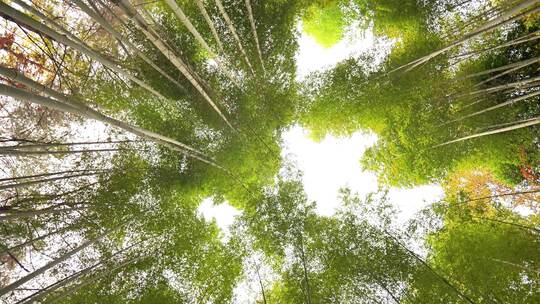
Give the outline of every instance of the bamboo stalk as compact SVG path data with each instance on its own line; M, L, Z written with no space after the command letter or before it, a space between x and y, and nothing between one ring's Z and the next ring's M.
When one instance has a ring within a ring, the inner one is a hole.
M240 52L243 56L244 59L252 74L255 75L251 62L250 62L246 52L242 45L241 41L235 28L231 20L222 4L220 0L215 0L215 2L219 10L227 25L229 30L233 36L234 39Z
M0 10L3 14L7 15L17 21L28 25L36 31L54 39L56 41L72 48L86 55L114 71L117 73L122 75L134 82L160 99L166 99L163 95L155 90L150 86L138 78L132 75L126 71L118 67L116 64L85 45L78 43L59 33L47 26L36 21L30 17L16 10L2 2L0 2Z
M480 137L507 132L540 124L540 117L536 117L532 119L506 127L494 130L478 133L449 141L433 146L435 148L447 145L454 143L463 141Z

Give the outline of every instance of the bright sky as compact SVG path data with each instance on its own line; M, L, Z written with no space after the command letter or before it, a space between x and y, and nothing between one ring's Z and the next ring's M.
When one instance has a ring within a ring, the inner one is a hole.
M316 201L317 207L316 211L321 215L330 216L339 208L338 192L340 188L349 187L352 191L362 195L377 191L379 187L376 176L373 172L362 171L359 161L367 148L376 143L377 137L373 134L358 132L347 138L339 138L328 136L320 142L315 142L309 138L307 131L298 126L294 126L283 134L283 141L282 154L295 162L297 166L303 173L303 184L309 200ZM297 69L297 81L303 80L310 72L319 71L331 68L341 61L353 56L357 56L368 50L377 42L370 31L349 30L344 39L330 48L324 48L318 45L315 40L301 31L301 24L298 29L302 34L299 40L299 50L296 57ZM409 219L419 210L442 197L442 188L437 185L429 185L410 189L391 188L389 194L389 200L400 212L398 216L398 221L403 222ZM229 235L229 227L234 221L234 217L242 213L238 210L226 203L214 205L212 199L205 199L199 208L199 212L208 221L215 220L223 233L223 239L227 239ZM253 285L256 280L246 277L235 289L234 303L253 303L259 292L253 292ZM381 59L385 56L383 51L380 55Z
M224 237L227 238L228 234L229 227L234 221L234 217L241 214L241 211L237 209L226 203L215 205L211 198L206 198L201 204L198 209L201 215L208 221L215 219L218 227L220 227L224 234Z
M340 205L338 198L338 190L343 187L348 187L362 196L378 190L377 176L372 172L362 170L359 161L366 149L377 141L376 135L357 132L346 138L339 138L328 136L320 142L315 142L308 137L308 132L297 125L284 134L284 154L288 154L296 161L298 168L304 172L303 179L304 187L309 199L317 202L317 211L320 215L331 216ZM436 185L429 185L410 189L390 188L389 199L401 212L399 216L399 220L406 220L428 204L437 200L442 196L442 189Z
M339 206L338 190L345 186L362 195L379 190L376 175L371 172L363 171L359 162L366 148L374 144L377 139L375 135L358 132L347 138L339 138L328 136L320 142L315 142L308 137L307 131L298 126L294 126L283 135L283 154L294 159L299 169L303 171L303 183L309 199L317 202L317 211L320 215L331 216ZM371 48L376 42L371 31L362 32L353 28L348 31L343 40L330 48L324 48L318 45L315 40L301 31L301 24L298 29L302 33L299 39L299 50L296 57L297 69L297 80L301 80L311 72L329 69L341 61L352 56L357 56ZM389 200L401 211L397 220L404 221L410 218L419 210L442 197L442 188L437 185L429 185L410 189L390 188ZM225 203L215 206L211 199L206 199L199 208L200 213L208 220L215 220L226 236L228 228L240 211Z
M317 44L314 38L303 33L301 23L298 24L298 29L302 34L299 39L299 51L296 56L297 72L297 80L300 81L311 72L325 70L332 67L341 61L366 51L374 45L375 41L375 37L371 31L363 31L359 30L359 26L351 26L341 41L329 48L324 48Z

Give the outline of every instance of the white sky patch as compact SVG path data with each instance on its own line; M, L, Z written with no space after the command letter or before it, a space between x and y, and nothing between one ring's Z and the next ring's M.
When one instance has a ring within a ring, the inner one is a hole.
M241 214L241 211L235 208L226 202L222 203L218 205L215 205L213 199L209 197L209 198L204 199L198 208L198 212L203 216L205 220L209 222L214 220L223 233L223 239L226 240L230 236L230 232L229 227L233 224L235 217Z
M348 138L337 138L329 135L319 143L312 141L308 136L306 131L296 125L283 135L284 145L282 155L292 154L300 170L304 172L303 183L309 199L317 202L317 211L320 215L331 216L340 205L338 190L343 187L347 187L362 196L379 189L376 173L362 170L359 161L367 148L376 143L377 137L373 134L357 132ZM349 58L358 56L364 52L369 51L376 44L380 52L376 58L377 62L383 61L394 41L387 39L377 39L370 28L363 30L359 24L353 24L347 27L344 37L340 42L329 48L325 48L317 44L315 40L302 31L302 25L300 21L297 28L301 34L299 41L299 49L296 55L297 73L297 81L302 81L309 73L330 69L340 62ZM426 206L442 198L444 190L438 185L427 185L409 189L389 188L389 201L400 211L398 221L405 221Z
M233 291L233 303L238 304L244 304L261 303L262 301L261 282L266 292L270 289L273 283L279 279L278 275L269 264L265 262L265 255L260 251L256 251L243 261L244 275L243 279L237 284Z
M110 127L99 121L91 120L85 120L81 123L77 122L72 124L70 129L74 131L75 135L74 141L108 141L109 137L113 137Z
M347 29L342 40L329 48L325 48L319 45L313 38L302 31L302 24L300 21L298 25L298 30L301 34L298 41L299 45L299 49L295 57L297 68L297 81L302 81L310 72L319 71L330 69L338 63L351 57L355 57L368 50L374 46L376 39L371 29L364 30L360 28L360 24L353 24L347 27Z
M318 214L326 216L332 216L341 203L338 198L340 188L347 187L361 196L377 191L379 187L376 174L362 169L359 161L366 149L377 142L377 137L373 134L360 132L356 132L349 138L337 138L329 135L320 142L316 142L310 139L307 131L296 125L283 134L283 155L293 159L298 167L303 173L303 184L309 200L316 201ZM389 201L400 211L398 218L399 222L408 220L418 211L441 198L443 194L442 188L438 185L427 185L409 189L389 188Z
M527 206L523 206L521 205L513 208L512 210L518 214L524 217L526 217L534 215L535 213L533 209Z
M377 177L373 174L361 171L359 160L366 149L377 141L376 135L370 134L354 133L349 139L341 139L328 136L319 143L309 139L307 131L297 125L283 134L284 147L282 152L285 157L293 158L298 167L303 173L303 184L309 199L317 201L317 210L319 214L328 216L332 215L339 204L337 197L339 188L346 186L356 190L360 190L360 194L366 194L377 189Z
M398 218L398 222L402 223L412 218L418 212L428 206L440 200L444 197L444 191L440 185L436 184L432 184L428 185L424 185L408 189L391 187L389 193L389 200L399 211Z
M308 138L305 130L295 126L283 136L285 144L283 151L284 155L291 153L296 156L299 169L304 172L304 186L308 195L309 199L317 201L317 210L319 214L328 216L332 215L339 206L338 193L339 189L346 186L362 195L378 190L377 178L375 173L363 171L360 166L359 161L366 148L375 143L377 139L375 135L358 132L348 139L328 137L320 143L316 143ZM370 27L366 30L362 29L359 24L354 23L347 27L342 40L330 48L324 48L302 30L302 22L297 25L298 31L302 34L299 38L299 49L295 57L297 68L297 81L302 81L309 73L333 68L337 63L368 51L377 43L379 49L387 50L378 54L377 61L382 61L394 41L376 39ZM423 186L411 190L391 189L390 198L395 199L396 205L403 210L402 214L407 218L426 205L423 200L433 201L434 196L443 193L439 186ZM229 232L229 227L234 221L234 217L242 213L227 203L215 205L210 197L201 203L198 210L207 221L215 220L227 239Z

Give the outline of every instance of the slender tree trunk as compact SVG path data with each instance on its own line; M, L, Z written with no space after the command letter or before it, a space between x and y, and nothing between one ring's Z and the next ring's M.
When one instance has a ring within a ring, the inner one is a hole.
M477 133L488 130L492 130L498 128L506 126L508 126L516 124L516 122L510 122L508 123L504 123L496 124L481 128L476 131ZM522 123L532 121L536 119L537 118L529 118L531 119L526 119L518 121L517 123Z
M218 56L207 43L191 22L177 3L176 0L164 0L167 4L175 14L182 23L195 38L200 45L212 56Z
M5 221L25 218L32 217L39 215L50 214L55 214L68 212L79 211L88 209L88 207L71 207L73 208L51 209L43 210L21 211L13 211L9 213L11 214L0 216L0 222Z
M188 72L195 80L205 91L213 100L215 97L212 89L209 85L195 70L186 59L183 58L184 55L181 49L173 47L170 41L167 40L167 31L162 25L158 23L152 15L142 6L138 6L135 12L137 16L141 16L141 21L152 30L151 33L152 33L163 42L168 49L183 62Z
M57 302L62 299L65 298L78 290L85 287L98 280L132 263L133 263L142 258L143 257L135 257L137 258L130 259L110 269L106 269L101 273L82 282L79 285L68 288L70 289L65 289L62 293L55 297L47 301L49 303L53 303Z
M536 76L531 78L523 79L510 83L503 84L490 87L479 90L478 90L457 95L454 97L456 98L481 94L487 93L491 93L511 88L519 88L524 86L525 85L540 81L540 76Z
M495 26L500 26L504 24L510 20L514 15L522 13L527 9L534 6L540 2L539 0L526 0L514 6L511 6L509 10L505 11L499 16L487 22L475 30L475 32L480 32L488 29L492 29ZM505 7L500 10L502 11Z
M63 262L67 260L79 252L96 243L110 233L120 228L119 226L111 231L107 231L95 238L87 241L82 244L74 249L69 251L65 254L49 262L45 265L31 273L27 275L4 287L0 288L0 296L5 295L13 291L18 287L33 279L38 276L44 274L48 270Z
M20 176L8 178L2 178L1 177L0 182L13 181L23 179L29 179L48 176L59 175L69 173L79 173L83 172L87 173L92 172L108 172L111 170L94 170L86 169L84 170L72 170L55 172L38 174L34 175Z
M164 44L167 49L183 63L188 74L202 87L206 94L210 96L212 95L212 89L195 71L186 59L183 59L183 54L182 50L174 47L171 44L167 39L166 31L144 7L140 5L136 8L128 2L136 20L135 24L144 35L144 30L148 30L155 37ZM144 26L145 28L141 27L138 22ZM129 16L129 12L125 13Z
M51 182L61 180L65 180L78 177L93 176L98 175L103 173L96 172L98 173L93 172L95 173L87 173L75 174L57 177L43 179L23 182L4 185L0 185L0 190L11 189L16 189L43 183Z
M228 27L234 38L240 51L243 56L245 61L249 68L252 74L255 75L254 69L253 68L250 62L246 52L242 45L241 41L234 26L220 0L215 0L215 2Z
M39 210L55 210L59 208L59 207L74 208L77 206L84 206L80 208L89 208L89 206L93 204L92 203L91 201L83 201L77 202L69 201L65 201L63 202L49 205L49 206Z
M500 197L511 196L521 195L525 194L538 193L540 192L540 189L536 189L538 190L523 191L519 191L508 193L493 195L489 196L479 197L467 200L463 202L460 202L460 204L466 204L470 202L486 199L491 199Z
M502 66L494 68L479 72L467 75L463 77L457 78L460 79L460 78L465 79L480 76L492 73L509 69L516 67L526 62L528 62L536 60L536 58L531 58L533 59L528 59L524 61L521 61L512 63Z
M536 82L540 81L540 77L533 77L531 78L521 79L517 81L510 83L503 84L485 88L479 90L462 93L458 94L459 93L448 94L440 98L439 97L439 102L446 98L450 102L453 100L464 97L486 93L491 93L504 90L515 88L524 89L536 86ZM492 72L503 70L521 65L525 63L537 59L535 58L531 59L520 62L515 63L472 74L462 77L453 78L455 81L477 76L488 74ZM484 100L481 99L464 106L460 111L465 108L469 107ZM439 109L443 106L440 106L434 109Z
M24 1L18 0L11 0L15 3L20 6L27 11L36 16L40 18L44 24L50 25L54 30L72 40L78 43L87 47L86 43L70 32L65 30L63 27L41 12L30 5L26 4Z
M188 69L186 63L173 52L160 38L155 32L150 29L146 22L128 0L120 0L121 7L126 13L139 27L143 33L154 45L189 81L231 129L235 130L235 129L210 96L209 96L201 85L194 77Z
M6 254L6 253L15 251L25 247L38 241L48 238L48 237L65 231L70 229L74 226L73 225L58 229L48 233L29 240L27 241L14 246L6 249L4 251L0 251L0 256Z
M463 35L463 31L472 26L480 22L484 22L488 19L495 15L496 15L499 10L499 12L505 8L503 7L499 7L495 6L497 7L486 8L488 9L468 19L465 24L459 25L458 25L456 29L452 30L453 31L449 34L445 35L444 39L447 39L452 36L456 36L460 34Z
M467 136L459 138L449 141L433 146L433 148L439 147L454 143L471 139L495 134L507 132L540 124L540 117L535 117L534 119L528 120L506 127L494 130L482 132Z
M307 304L311 304L311 292L307 270L305 254L304 249L303 241L303 237L301 235L300 237L300 249L302 266L303 268L304 278L306 285L306 296Z
M208 52L210 56L214 57L215 60L220 70L232 81L236 84L238 84L238 82L232 73L228 68L225 63L221 58L206 42L202 36L193 25L189 19L184 13L175 0L165 0L165 1L188 30L195 38L200 45Z
M392 299L395 303L399 304L401 303L400 301L388 287L388 286L381 281L382 280L376 279L377 284L383 288L386 292Z
M522 18L527 15L536 13L540 8L533 9L520 14L520 12L540 2L540 0L527 0L509 10L500 16L489 21L470 33L466 35L462 38L438 50L395 69L388 73L392 73L406 67L408 71L444 53L453 48L481 35L492 31L515 20Z
M188 61L182 58L183 54L182 49L174 48L167 39L166 31L161 24L159 24L151 14L142 6L142 5L138 5L136 10L133 5L132 7L136 18L140 18L139 21L149 29L151 34L158 38L162 42L163 42L168 49L184 63L186 69L190 76L194 78L196 82L200 85L209 96L211 96L213 92L212 88L195 72L194 68L190 65ZM135 24L141 31L143 31L136 22ZM212 95L212 99L214 98Z
M103 259L91 266L77 272L58 281L54 283L49 285L43 289L42 289L20 301L17 303L36 303L56 290L62 287L64 287L78 279L92 272L93 270L102 265L107 261ZM110 260L113 257L117 256L124 253L136 245L140 244L142 242L138 242L114 253L111 257L107 258ZM122 267L127 264L121 263Z
M57 110L83 116L84 117L101 121L142 137L153 141L185 154L190 157L215 167L223 171L246 190L251 196L256 197L247 185L235 174L201 152L187 145L175 140L144 129L129 125L120 121L106 116L94 110L75 100L70 99L66 96L21 75L15 71L0 66L0 75L3 75L15 81L44 92L48 95L57 98L64 102L59 102L55 100L30 93L23 90L0 84L0 95L5 95L17 99L38 104Z
M100 262L86 268L64 278L47 286L24 298L17 302L16 304L31 303L41 303L37 301L40 301L44 297L53 292L57 289L66 285L89 273L97 267L101 265L101 262Z
M533 32L522 37L519 37L501 45L496 46L489 48L480 50L476 50L460 54L455 56L451 56L450 58L461 58L465 59L473 55L481 54L487 52L488 52L502 48L519 44L527 42L538 39L540 39L540 30L536 30L538 31Z
M16 207L20 205L25 202L31 202L31 205L37 205L37 202L42 201L52 201L81 191L89 188L99 183L96 181L83 186L76 189L60 193L54 194L36 195L26 196L22 198L18 199L14 202L9 204L9 207ZM18 196L3 200L3 202L7 202L13 199L18 198Z
M431 266L415 253L409 249L404 245L393 235L387 231L388 230L383 229L384 233L392 239L401 247L425 267L438 278L446 285L452 289L458 296L467 302L471 304L475 304L475 302L471 300L471 298L462 292L447 279L434 270Z
M72 0L79 8L94 20L100 24L103 28L119 41L124 44L133 52L160 74L173 83L184 92L186 91L184 87L176 80L158 66L132 43L110 25L101 15L94 11L89 7L81 0Z
M256 46L256 47L264 74L266 74L266 70L265 68L261 50L258 37L254 18L252 10L252 8L250 0L245 0L251 27L255 42Z
M467 104L463 106L459 109L456 111L460 112L476 104L486 101L488 99L485 97L481 98L479 98L475 101Z
M204 18L211 31L213 36L217 43L221 53L224 54L224 50L223 45L220 39L217 31L212 20L211 19L204 6L203 0L195 0L196 4Z
M39 151L27 151L19 149L0 149L0 155L24 156L39 155L67 154L73 154L90 153L103 152L126 151L132 151L131 149L110 148L106 149L97 149L77 150L53 151L49 150Z
M166 98L147 84L119 67L113 62L99 54L90 48L86 46L69 39L65 36L59 33L45 25L40 23L20 12L1 2L0 3L0 11L12 18L18 22L25 24L29 26L39 33L51 38L84 54L114 71L124 76L159 98L166 99Z
M453 120L445 123L440 126L445 125L472 117L491 111L505 106L514 104L514 103L534 97L540 95L540 91L537 91L526 95L511 99L507 101L485 109L469 114Z
M526 230L531 231L537 234L540 233L540 229L523 225L505 221L501 220L483 217L477 217L473 216L473 218L478 219L489 221L502 224L518 227L518 228Z
M535 63L540 62L540 57L536 57L521 63L521 64L511 69L509 69L505 71L491 77L476 84L474 85L476 86L480 86L491 81L521 69Z
M256 273L261 290L262 295L263 299L263 303L266 304L267 304L267 301L264 287L259 271L259 267L254 261Z
M117 144L126 143L130 143L145 142L141 140L117 140L115 141L101 141L79 142L69 142L65 143L47 142L37 142L29 144L25 143L15 145L5 146L0 146L0 150L5 148L10 149L38 148L45 147L61 147L68 146L101 145ZM14 141L19 141L17 140L11 140Z
M491 260L496 262L512 266L528 271L538 273L540 273L540 271L539 270L531 269L527 267L514 263L503 260L498 259L494 258L491 258Z
M468 3L474 1L472 0L465 0L452 6L447 8L447 11L452 11L459 7L460 7Z
M24 91L0 84L0 95L7 95L17 99L39 104L57 110L73 114L100 121L137 135L141 137L166 146L172 149L183 153L191 157L221 169L227 171L213 160L194 148L175 140L161 135L120 121L113 118L108 117L76 100L70 98L36 82L13 70L0 66L0 74L14 81L25 85L39 92L43 92L47 95L56 98L58 101L31 94Z

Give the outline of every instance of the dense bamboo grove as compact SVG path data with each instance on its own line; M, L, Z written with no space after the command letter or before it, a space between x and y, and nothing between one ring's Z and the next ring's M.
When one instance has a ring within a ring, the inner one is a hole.
M532 303L540 303L540 0L181 0L0 0L0 303ZM347 188L340 190L338 211L332 216L320 215L304 189L301 170L283 152L283 134L296 124L306 129L316 141L331 135L345 137L359 131L376 133L378 141L365 152L358 166L377 174L381 191L362 196ZM300 35L308 35L326 49L338 44L352 30L374 34L374 44L366 51L306 77L298 77L297 62ZM445 196L404 223L397 221L397 212L388 195L389 187L409 188L435 183L443 187ZM227 233L200 214L199 206L208 199L233 206L240 212Z

